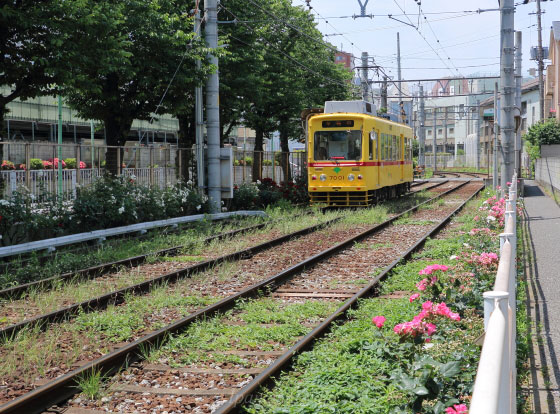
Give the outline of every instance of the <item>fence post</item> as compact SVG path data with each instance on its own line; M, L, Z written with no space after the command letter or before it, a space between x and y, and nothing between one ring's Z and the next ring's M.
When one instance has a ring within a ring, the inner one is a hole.
M31 190L32 192L32 186L30 182L30 143L26 143L25 146L25 162L26 166L25 171L25 180L26 186L30 192Z
M149 164L150 162L149 169L149 180L150 186L154 187L154 161L153 150L153 146L149 148Z
M15 171L11 171L9 174L10 185L10 189L11 193L12 193L17 190L17 178L16 173Z
M168 170L167 172L168 166L168 152L170 152L170 148L165 148L164 151L164 179L165 183L164 187L167 187L168 183ZM169 158L170 160L170 155Z
M119 145L116 149L117 155L117 176L119 176L122 174L121 167L121 149Z
M71 180L72 196L74 200L76 197L76 182L77 170L72 170L71 173Z
M82 181L80 164L81 162L81 144L77 144L76 147L76 163L77 179L77 183L80 184L81 184Z

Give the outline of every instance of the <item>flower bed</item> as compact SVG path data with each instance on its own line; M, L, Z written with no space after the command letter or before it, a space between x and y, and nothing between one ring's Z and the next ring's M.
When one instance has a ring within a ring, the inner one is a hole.
M480 199L473 200L461 216L455 219L458 227L445 231L445 237L428 241L423 250L415 255L413 259L397 267L382 284L379 297L362 301L358 309L351 311L349 322L334 328L327 338L319 342L313 350L298 357L293 372L282 376L272 391L264 391L263 397L244 409L250 413L373 413L467 413L481 350L476 341L483 332L483 291L491 290L497 269L500 226L504 217L503 200L498 200L487 191L487 199L481 204ZM400 299L387 299L384 295L403 291L408 293Z

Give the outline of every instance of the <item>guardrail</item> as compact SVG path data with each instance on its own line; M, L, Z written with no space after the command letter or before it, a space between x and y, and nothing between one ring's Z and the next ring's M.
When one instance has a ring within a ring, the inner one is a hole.
M108 237L138 232L143 233L150 229L165 227L175 227L181 224L209 219L210 221L226 219L235 216L251 216L268 217L264 211L251 211L239 210L241 211L211 214L203 214L187 216L141 223L131 225L64 236L25 243L0 248L0 257L6 257L20 254L24 254L40 250L48 250L53 251L58 247L94 240L102 242Z
M517 412L516 403L516 271L517 243L516 232L517 176L513 175L506 205L504 232L500 236L500 258L493 291L484 292L484 320L485 336L475 382L471 406L469 412L473 414L513 414Z

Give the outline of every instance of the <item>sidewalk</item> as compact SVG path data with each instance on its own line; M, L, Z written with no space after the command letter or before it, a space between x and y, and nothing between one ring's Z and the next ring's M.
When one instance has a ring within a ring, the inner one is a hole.
M534 403L534 412L551 414L560 412L560 370L558 362L560 355L560 207L538 187L535 181L525 181L525 191L526 225L529 231L527 243L525 247L529 249L527 261L528 295L528 315L533 324L529 327L533 345L533 352L531 356L531 387L528 391L532 394Z

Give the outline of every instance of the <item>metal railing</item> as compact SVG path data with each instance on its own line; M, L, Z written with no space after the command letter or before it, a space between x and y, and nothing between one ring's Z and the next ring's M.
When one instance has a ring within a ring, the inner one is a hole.
M517 412L516 403L516 277L517 237L516 232L517 176L514 174L506 203L505 222L504 233L500 234L500 258L493 291L484 292L484 320L485 336L475 382L471 406L469 412L473 414L513 414Z
M44 195L55 194L64 200L70 200L76 197L76 188L89 186L106 171L105 167L107 150L115 151L117 174L132 178L136 184L162 188L175 185L179 180L197 182L195 148L179 148L170 144L140 145L131 143L121 147L113 147L96 144L57 144L50 142L0 142L0 161L7 161L0 171L0 198L10 198L14 191L24 187L35 197L39 198ZM297 151L288 153L274 152L256 152L233 148L233 182L237 185L261 179L269 178L279 183L305 174L306 153ZM55 159L58 158L59 148L62 160L72 159L72 164L64 165L60 177ZM59 178L62 185L62 194L59 194Z

